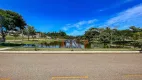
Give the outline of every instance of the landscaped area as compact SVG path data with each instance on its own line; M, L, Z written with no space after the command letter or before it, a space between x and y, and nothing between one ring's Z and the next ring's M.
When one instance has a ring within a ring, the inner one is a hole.
M58 51L112 51L135 51L142 50L142 29L141 27L133 26L133 25L126 29L121 30L116 28L113 28L109 26L104 26L103 28L99 28L95 27L96 26L91 27L85 31L84 30L84 34L78 36L76 35L68 35L65 31L59 30L61 31L57 31L47 32L37 31L34 26L28 25L21 15L18 13L12 11L0 9L0 26L1 30L0 48L6 48L5 50L14 51ZM10 47L8 49L5 47Z
M67 39L47 39L43 38L37 39L32 40L34 39L29 39L29 40L26 38L23 39L23 42L20 37L15 40L12 39L15 39L11 36L10 35L10 39L8 35L8 38L5 39L7 39L5 43L1 43L0 49L1 48L12 47L9 49L4 50L7 51L138 51L142 49L139 47L135 47L135 48L132 46L116 45L112 47L106 47L105 49L103 44L100 44L102 45L94 43L94 47L91 47L91 45L88 45L88 47L84 48L85 44L84 46L85 43L83 43L85 41L82 41L82 45L84 47L80 48L74 46L72 47L66 47L65 44L61 43ZM114 48L117 46L119 48ZM25 45L29 45L30 46L25 46ZM96 44L98 46L97 47L95 46ZM99 45L100 45L99 48L98 45ZM37 45L39 46L36 46Z
M28 36L24 35L23 39L22 36L19 35L15 40L15 37L13 36L6 36L6 40L5 42L1 42L0 47L1 48L11 47L10 49L6 49L6 51L137 51L141 50L141 35L141 31L139 32L140 34L136 35L135 34L137 33L132 34L132 37L129 36L127 41L127 37L123 37L122 35L122 40L118 36L117 38L114 36L117 36L115 32L112 33L115 35L111 36L105 34L103 35L97 32L95 32L96 29L92 28L93 30L89 31L91 30L86 31L85 35L81 36L69 36L69 38L67 38L64 36L60 38L61 37L57 36L49 35L54 38L50 38L44 37L39 36L38 38L33 38L29 36L29 39ZM112 36L112 39L109 39L109 37L111 38ZM46 37L48 35L47 33ZM135 39L135 40L133 39L134 37ZM97 36L96 34L97 33ZM123 39L124 38L126 39Z

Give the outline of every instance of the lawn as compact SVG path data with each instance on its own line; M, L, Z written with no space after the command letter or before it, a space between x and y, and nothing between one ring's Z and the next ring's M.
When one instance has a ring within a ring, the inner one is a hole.
M0 48L5 48L5 46L0 46Z
M6 36L6 40L14 40L15 38L16 37L10 36ZM20 36L15 39L17 40L21 40L23 38Z
M29 41L26 39L22 40L24 41L18 40L6 40L7 43L11 43L22 44L20 43L26 44L30 44L41 43L42 41L46 41L48 43L56 41L60 41L62 40L49 39L33 39L35 40L31 39Z

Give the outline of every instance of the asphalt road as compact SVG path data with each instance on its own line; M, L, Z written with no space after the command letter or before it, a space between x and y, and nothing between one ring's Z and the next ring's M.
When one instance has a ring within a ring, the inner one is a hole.
M0 54L0 80L138 80L142 80L142 54ZM57 76L61 78L53 78ZM65 79L61 79L62 76L62 78L64 77ZM86 75L86 78L83 78L83 76L85 77ZM77 79L77 77L79 78L80 76L80 79ZM70 78L71 79L66 79L68 78Z

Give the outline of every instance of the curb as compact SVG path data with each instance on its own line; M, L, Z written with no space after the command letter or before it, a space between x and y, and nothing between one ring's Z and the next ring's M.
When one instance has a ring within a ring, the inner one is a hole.
M142 51L0 51L0 54L93 54L102 53L106 54L105 53L109 54L112 53L110 54L121 53L128 53L126 54L133 53L142 53Z

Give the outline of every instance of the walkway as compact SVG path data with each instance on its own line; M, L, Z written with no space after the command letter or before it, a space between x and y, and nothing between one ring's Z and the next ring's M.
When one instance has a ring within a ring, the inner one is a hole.
M5 48L0 48L0 52L1 51L9 49L12 49L14 47L7 47Z

